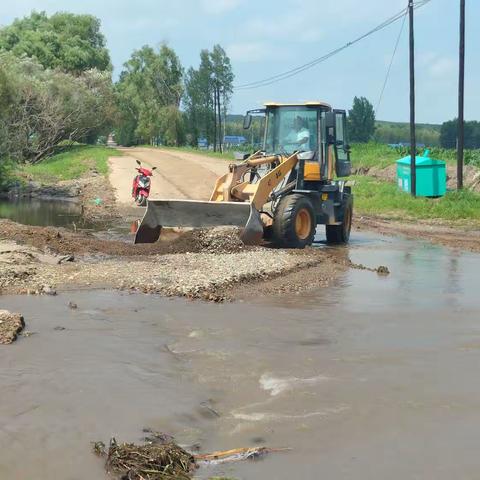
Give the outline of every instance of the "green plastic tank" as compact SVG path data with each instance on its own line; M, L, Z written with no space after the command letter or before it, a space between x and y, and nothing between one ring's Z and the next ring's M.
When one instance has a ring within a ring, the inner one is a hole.
M429 151L425 150L424 156L416 156L416 192L417 196L430 197L440 197L445 195L446 191L446 163L441 160L436 160L429 157ZM411 171L410 173L411 159L410 155L396 161L397 167L397 181L400 189L406 192L411 192Z

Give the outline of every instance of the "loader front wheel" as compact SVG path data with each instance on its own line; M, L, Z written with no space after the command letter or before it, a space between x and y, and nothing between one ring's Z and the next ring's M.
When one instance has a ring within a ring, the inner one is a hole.
M290 248L302 248L313 243L316 227L316 219L314 209L310 200L307 196L300 194L292 194L282 198L276 209L273 225L273 237L274 243L281 247Z

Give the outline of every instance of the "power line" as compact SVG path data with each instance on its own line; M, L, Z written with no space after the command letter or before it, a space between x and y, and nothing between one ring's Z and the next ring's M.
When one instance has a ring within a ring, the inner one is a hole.
M287 71L261 80L240 85L234 86L234 90L244 90L257 88L265 86L287 79L313 67L325 61L333 56L350 47L371 35L385 28L403 18L409 9L402 9L402 10L377 26L371 30L338 48L320 57L316 58L309 62ZM432 0L420 0L415 4L415 8L419 8L430 2Z
M375 111L378 115L379 108L382 101L383 97L390 74L391 70L397 50L399 45L404 28L406 21L407 15L407 11L403 18L399 34L397 38L391 59L390 63L388 67L386 75L377 104Z

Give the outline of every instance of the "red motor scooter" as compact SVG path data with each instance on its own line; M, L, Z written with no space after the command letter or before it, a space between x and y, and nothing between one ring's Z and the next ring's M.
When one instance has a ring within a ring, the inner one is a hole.
M144 168L139 160L136 160L138 166L136 169L138 173L134 178L133 182L132 195L135 201L138 206L145 206L150 192L151 183L150 178L153 174L153 170L157 167L153 167L151 170Z

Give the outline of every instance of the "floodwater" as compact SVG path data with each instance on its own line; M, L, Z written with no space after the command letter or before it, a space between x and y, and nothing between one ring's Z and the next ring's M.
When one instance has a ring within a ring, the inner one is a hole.
M53 199L52 200L32 198L17 198L10 200L0 200L0 218L7 218L16 222L27 225L63 227L69 227L73 228L73 224L82 224L81 212L81 205L73 201Z
M84 218L81 204L74 201L54 199L20 197L8 200L0 199L0 218L5 218L25 225L40 226L63 227L72 230L88 231L107 238L118 240L133 241L129 234L130 226L128 222L89 221Z
M289 452L271 454L262 460L225 465L197 472L200 478L223 474L239 479L331 479L380 480L478 478L480 463L478 444L480 428L480 336L478 280L480 256L419 242L357 233L347 251L352 261L374 267L386 264L392 273L385 277L368 271L349 270L335 286L305 294L275 298L253 298L248 302L218 305L154 296L98 291L67 293L52 297L0 297L0 307L24 313L28 330L36 333L0 350L0 479L104 480L103 463L91 453L91 440L141 441L144 426L174 435L181 445L199 444L202 451L259 445L292 448ZM78 303L76 311L66 307L69 300Z

